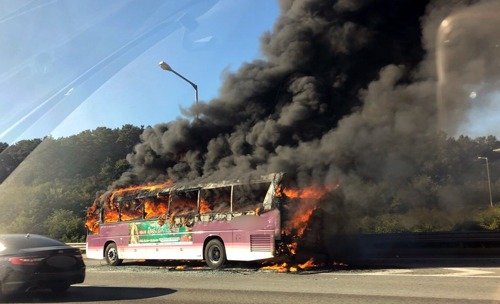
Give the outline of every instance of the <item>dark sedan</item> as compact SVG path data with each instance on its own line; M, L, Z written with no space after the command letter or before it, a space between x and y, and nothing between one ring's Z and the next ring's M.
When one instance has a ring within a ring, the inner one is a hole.
M85 266L81 252L79 249L71 247L62 242L41 235L25 234L6 234L0 236L0 290L3 295L7 295L17 292L25 292L34 289L50 289L54 292L62 292L68 289L70 285L83 282L85 278Z

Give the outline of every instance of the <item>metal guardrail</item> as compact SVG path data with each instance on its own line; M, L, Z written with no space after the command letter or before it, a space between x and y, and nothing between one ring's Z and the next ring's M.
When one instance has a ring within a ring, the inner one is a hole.
M80 249L83 253L84 252L86 251L86 243L65 243L68 245L72 247Z
M500 232L484 232L444 232L422 233L399 233L355 235L341 239L332 238L331 242L338 245L340 254L347 259L361 261L385 258L385 259L418 258L422 259L437 258L457 259L462 258L474 258L478 259L489 258L500 258Z

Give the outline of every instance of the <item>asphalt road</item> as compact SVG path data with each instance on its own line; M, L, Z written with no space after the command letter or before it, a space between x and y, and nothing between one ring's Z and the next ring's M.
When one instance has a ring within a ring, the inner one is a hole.
M190 264L182 269L172 264L130 262L118 267L103 266L97 261L89 261L87 265L87 277L84 284L72 286L67 293L57 296L45 291L36 292L9 300L10 302L77 303L116 303L125 301L129 303L302 303L488 303L500 303L500 267L432 267L392 269L318 269L293 273L277 273L273 271L263 271L254 266L248 267L234 265L219 271L213 271L200 264Z

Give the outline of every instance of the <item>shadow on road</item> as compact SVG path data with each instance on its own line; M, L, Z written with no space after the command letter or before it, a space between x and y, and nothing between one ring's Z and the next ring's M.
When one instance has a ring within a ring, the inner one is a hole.
M138 300L163 296L171 294L176 292L176 290L165 288L148 288L126 287L85 286L80 286L76 285L71 287L67 292L59 294L55 294L48 290L44 290L34 291L23 294L12 295L1 302L14 303L62 303L85 302L108 301L133 300Z

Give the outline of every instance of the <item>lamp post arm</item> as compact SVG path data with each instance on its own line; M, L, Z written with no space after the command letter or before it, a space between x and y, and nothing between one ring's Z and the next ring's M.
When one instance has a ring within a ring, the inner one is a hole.
M198 86L194 83L185 77L175 71L176 70L170 69L170 71L181 78L187 82L194 88L195 92L195 104L198 105ZM197 113L196 112L196 116L197 120L199 118L199 114Z
M172 72L173 73L182 79L187 82L194 88L195 92L195 104L198 105L198 86L194 83L188 79L171 68L172 67L165 62L164 61L160 61L159 65L161 69ZM199 113L196 113L196 118L198 121L199 115Z
M196 90L197 90L197 85L174 70L172 68L171 72L178 76L187 82Z

